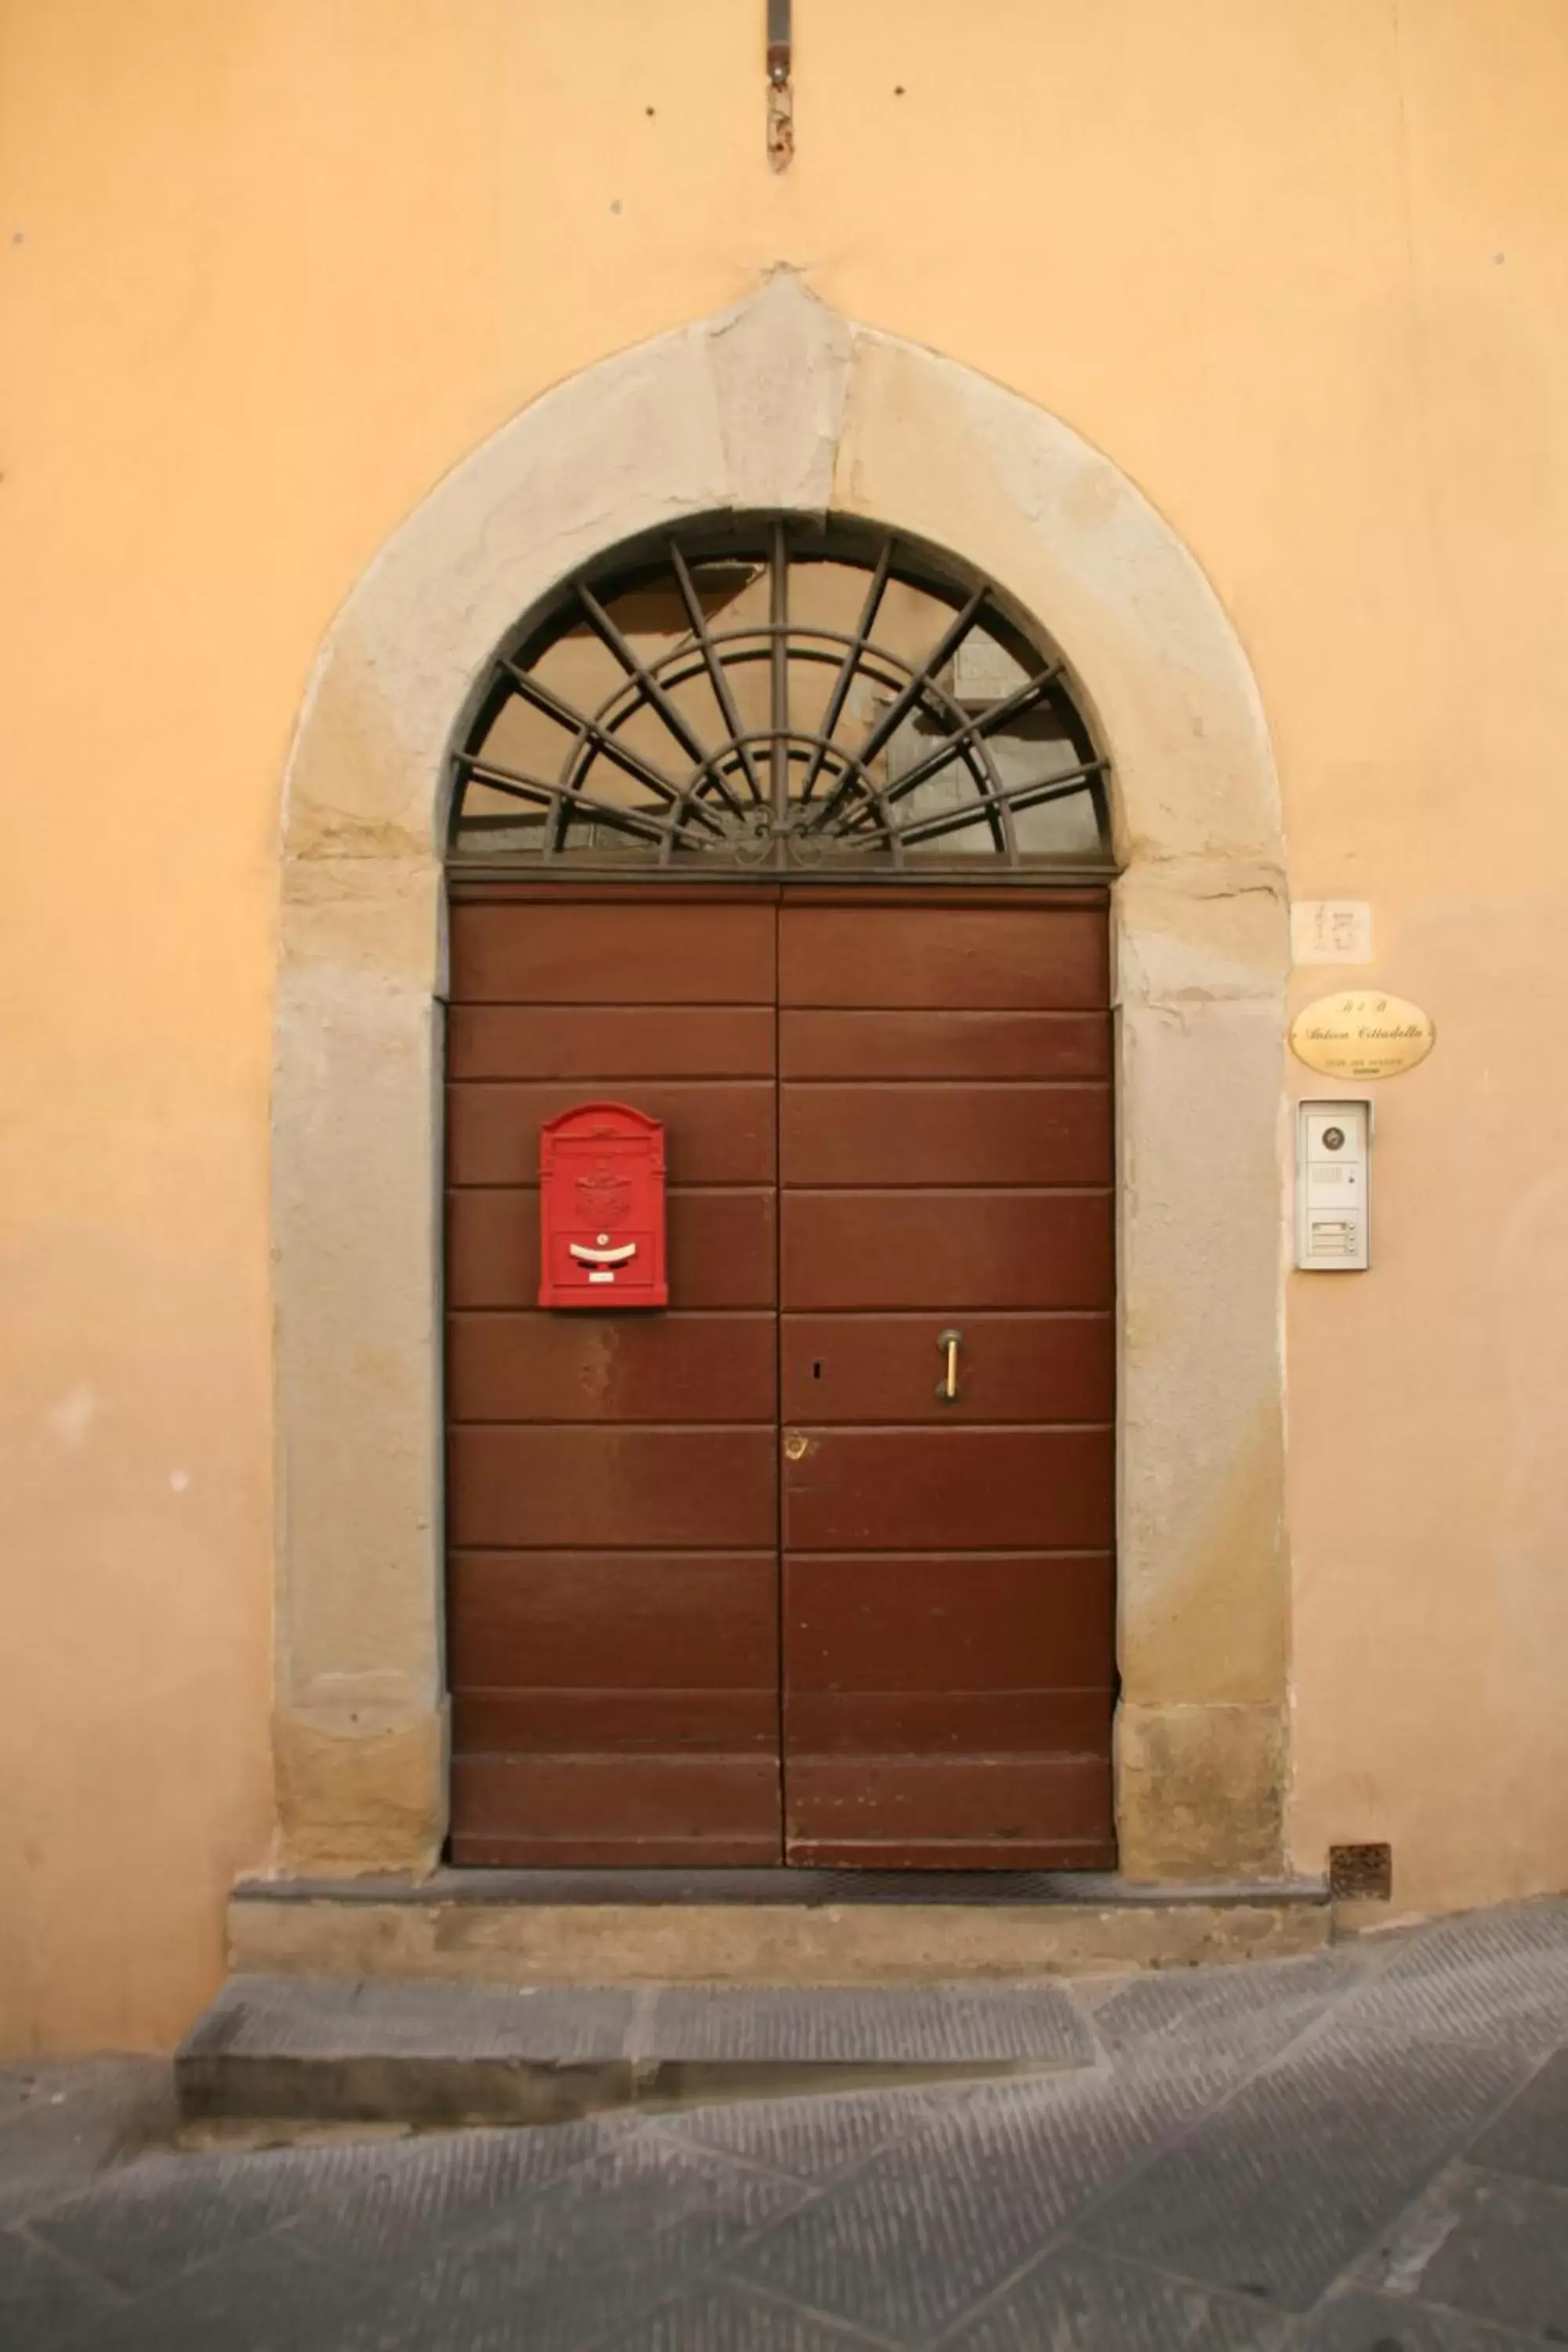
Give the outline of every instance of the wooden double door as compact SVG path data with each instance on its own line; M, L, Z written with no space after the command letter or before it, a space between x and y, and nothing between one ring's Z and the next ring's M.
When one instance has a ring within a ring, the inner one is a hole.
M1114 1862L1110 1749L1114 1688L1112 1136L1106 904L1102 891L647 893L618 898L494 883L453 887L447 1074L448 1657L453 1705L452 1858L474 1864L1101 1867ZM537 1308L539 1125L575 1103L607 1096L668 1123L669 1307L661 1313L545 1313Z

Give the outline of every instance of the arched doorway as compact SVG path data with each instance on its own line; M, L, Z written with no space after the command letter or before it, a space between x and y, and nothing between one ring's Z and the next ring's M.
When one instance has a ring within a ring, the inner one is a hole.
M1118 1115L1116 1832L1122 1871L1173 1881L1279 1870L1288 1772L1282 1431L1280 1108L1287 934L1279 809L1263 715L1243 650L1196 562L1140 489L1059 419L952 360L839 317L782 271L739 307L606 360L531 403L432 491L385 544L331 625L289 759L284 815L273 1123L277 1480L275 1740L282 1864L308 1874L427 1869L446 1846L448 1784L442 1535L441 1045L447 980L444 866L451 760L500 642L605 549L716 512L833 515L953 551L1070 656L1075 698L1107 757L1117 866L1110 912Z
M455 1859L489 1864L818 1864L892 1867L1108 1867L1114 1860L1114 1259L1107 772L1058 653L970 566L847 519L742 515L697 520L602 556L522 621L488 671L456 753L449 852L447 1205L447 1608ZM574 1105L611 1098L662 1120L672 1189L668 1308L559 1313L538 1304L539 1131Z

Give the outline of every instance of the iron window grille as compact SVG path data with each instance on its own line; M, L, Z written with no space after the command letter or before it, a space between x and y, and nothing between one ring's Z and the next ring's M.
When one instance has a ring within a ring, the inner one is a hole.
M585 871L865 878L935 874L974 879L1058 872L1088 878L1112 870L1106 769L1060 660L990 582L915 540L842 519L732 516L636 541L573 578L505 642L479 689L454 759L448 858L455 872L581 875Z

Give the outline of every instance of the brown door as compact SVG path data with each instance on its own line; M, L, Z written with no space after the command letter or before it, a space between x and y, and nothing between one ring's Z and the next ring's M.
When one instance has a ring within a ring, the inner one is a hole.
M1107 935L1103 904L1059 897L1029 905L994 897L966 904L784 904L780 927L781 1218L785 1853L798 1863L894 1866L1101 1866L1114 1860L1109 1742L1113 1696L1113 1240Z
M584 902L557 892L531 898L494 885L453 897L447 1051L448 1668L453 1706L452 1857L460 1863L768 1864L779 1860L775 1147L775 911L772 904ZM668 1123L671 1167L668 1311L621 1316L539 1310L538 1132L542 1119L600 1095L622 1098Z
M901 904L671 893L606 899L496 883L454 892L448 1046L448 1633L454 1719L453 1857L462 1863L830 1863L895 1866L1100 1865L1110 1862L1112 1338L1109 1021L1103 893L973 893ZM670 1309L658 1315L542 1314L536 1308L538 1126L573 1103L607 1093L668 1122ZM947 1330L958 1329L955 1402L937 1399Z

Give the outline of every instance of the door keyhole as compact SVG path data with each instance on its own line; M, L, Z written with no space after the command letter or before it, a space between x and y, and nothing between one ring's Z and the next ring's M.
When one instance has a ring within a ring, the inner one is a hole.
M823 1376L823 1364L820 1360L813 1362L812 1374L814 1380L820 1380Z

